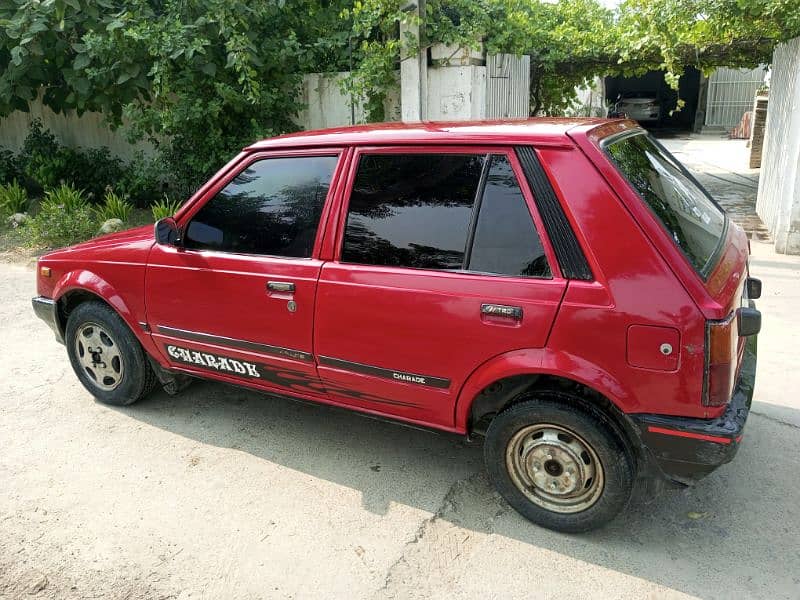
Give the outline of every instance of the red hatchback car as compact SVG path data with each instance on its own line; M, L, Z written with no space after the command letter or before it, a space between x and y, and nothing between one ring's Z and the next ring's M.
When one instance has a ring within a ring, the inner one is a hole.
M760 295L760 282L748 276L748 239L682 165L633 121L535 119L492 123L391 124L302 133L261 141L245 149L185 203L175 216L145 227L114 234L47 254L39 260L36 311L54 330L83 385L101 401L122 406L143 398L158 383L174 394L193 377L213 379L484 439L486 466L493 485L518 512L540 525L563 531L585 531L607 522L625 507L635 486L650 482L692 483L731 459L739 447L752 396L760 315L751 301Z

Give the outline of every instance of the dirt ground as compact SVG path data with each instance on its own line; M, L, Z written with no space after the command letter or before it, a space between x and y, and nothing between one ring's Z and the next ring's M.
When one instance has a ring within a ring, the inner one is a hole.
M796 369L797 309L800 304L800 258L774 255L767 243L753 242L752 272L764 280L764 295L758 304L764 315L755 402L738 457L691 489L666 493L648 504L637 503L604 530L577 536L555 534L524 521L491 490L484 473L480 446L457 438L381 422L338 410L273 398L217 384L197 382L175 399L160 391L138 405L114 409L95 402L73 375L64 350L31 311L35 275L28 265L0 264L0 507L0 598L218 599L285 598L665 598L800 598L800 498L797 482L800 430L800 369Z

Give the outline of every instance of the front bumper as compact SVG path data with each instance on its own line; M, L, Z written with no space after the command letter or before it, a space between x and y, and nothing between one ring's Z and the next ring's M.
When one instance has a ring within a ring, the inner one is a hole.
M731 461L737 452L743 436L743 431L750 409L754 388L757 357L757 336L750 336L747 341L737 384L725 413L716 419L700 419L648 414L629 415L639 431L640 438L648 456L653 474L679 484L691 484L704 477L721 465Z
M57 340L61 343L64 343L63 333L60 328L57 316L57 303L52 299L41 296L32 298L32 303L35 314L46 323L53 331Z

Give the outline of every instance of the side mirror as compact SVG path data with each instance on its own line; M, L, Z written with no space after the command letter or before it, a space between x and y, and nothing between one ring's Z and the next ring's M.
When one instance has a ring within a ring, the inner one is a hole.
M745 337L748 336L757 335L761 328L761 313L757 309L742 307L744 308L739 308L737 313L739 336Z
M155 239L158 244L180 247L182 242L180 232L177 223L173 217L165 217L156 222L154 230L155 230Z
M760 279L750 277L746 279L747 298L751 300L759 299L761 295L762 291L762 283Z

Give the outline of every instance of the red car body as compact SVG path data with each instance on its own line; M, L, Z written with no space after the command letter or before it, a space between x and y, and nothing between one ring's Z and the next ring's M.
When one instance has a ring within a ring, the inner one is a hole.
M735 351L723 367L733 373L727 401L713 406L703 401L709 384L708 324L730 320L741 307L748 276L748 242L743 230L730 222L715 266L705 278L698 274L603 149L604 139L636 130L632 121L540 119L489 123L388 124L299 133L262 141L245 149L193 195L174 216L179 229L247 164L265 157L336 154L339 158L324 206L311 258L286 258L193 251L156 242L150 225L110 235L44 255L39 262L37 311L63 336L66 312L81 299L100 297L122 317L146 352L164 372L185 373L462 434L479 430L483 407L491 407L492 385L530 374L572 382L596 395L636 445L668 480L689 482L731 458L739 444L752 390L740 375L755 368L745 358L746 337L735 337ZM360 155L368 153L468 151L505 154L520 182L529 181L516 147L532 148L590 270L590 278L566 277L530 184L521 186L553 272L547 280L343 263L341 249L347 204ZM257 377L190 361L178 348L263 365L266 374ZM525 318L513 321L480 309L487 302L520 307ZM295 291L265 288L267 281L293 282Z

